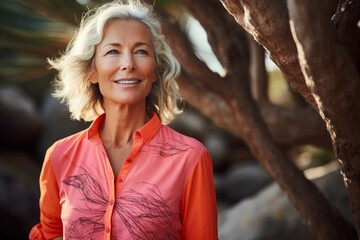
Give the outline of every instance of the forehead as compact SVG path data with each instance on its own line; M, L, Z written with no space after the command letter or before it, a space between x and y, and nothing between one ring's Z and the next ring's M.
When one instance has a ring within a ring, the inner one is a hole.
M139 42L137 41L145 42L152 45L152 37L150 31L146 25L140 21L136 20L126 20L114 19L109 22L105 25L103 34L103 38L100 44L105 43L109 41L132 41Z

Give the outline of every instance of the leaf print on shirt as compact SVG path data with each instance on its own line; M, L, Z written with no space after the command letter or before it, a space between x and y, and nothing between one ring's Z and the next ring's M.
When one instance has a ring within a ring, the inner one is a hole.
M166 201L162 198L161 193L157 186L146 182L140 182L133 185L129 190L122 192L119 198L117 199L116 210L124 222L128 230L131 234L134 240L164 240L179 239L179 233L175 226L172 225L174 218L179 218L179 214L173 212L170 208Z
M69 229L67 230L66 239L94 239L98 239L93 235L96 233L103 232L105 228L103 224L96 221L94 221L90 218L86 218L82 217L83 218L79 218L71 224Z
M103 218L105 213L106 206L109 198L107 193L96 179L84 168L80 168L83 170L82 174L70 176L61 182L69 186L74 187L79 190L79 191L83 197L84 205L75 209L85 215L83 216L87 216L91 215L93 217L81 217L77 219L72 221L65 234L67 239L90 239L88 240L96 239L96 233L100 233L104 231L105 227L103 222ZM92 208L93 204L100 206L97 208Z
M175 139L171 139L171 141L167 141L157 142L151 143L146 146L148 146L152 148L155 148L156 150L155 152L159 154L159 156L164 157L168 157L176 155L180 153L188 151L189 148L191 148L191 146ZM171 144L168 142L177 143L175 144Z
M73 186L78 189L79 189L83 196L86 202L95 203L100 205L104 205L104 206L108 204L108 196L102 187L95 178L93 178L84 168L84 174L76 175L68 177L67 179L63 180L63 183Z
M176 227L172 225L174 218L179 218L179 214L172 211L166 201L162 198L161 193L157 186L149 183L141 182L133 185L128 189L120 193L115 203L115 210L134 240L163 240L179 239L180 234ZM99 235L105 230L104 221L105 211L109 203L109 199L108 195L98 180L93 177L88 170L82 168L84 173L68 177L62 182L70 187L74 187L80 192L83 197L85 204L75 208L84 216L77 219L72 219L66 232L66 239L98 239ZM116 235L117 231L123 231L122 229L112 229L112 239L117 239ZM117 224L113 224L115 228Z

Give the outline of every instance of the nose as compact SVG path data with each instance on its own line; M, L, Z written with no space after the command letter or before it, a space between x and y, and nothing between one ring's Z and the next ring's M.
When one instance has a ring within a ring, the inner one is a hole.
M131 71L135 68L133 56L130 52L126 52L128 53L123 53L122 57L121 58L121 70L126 71Z

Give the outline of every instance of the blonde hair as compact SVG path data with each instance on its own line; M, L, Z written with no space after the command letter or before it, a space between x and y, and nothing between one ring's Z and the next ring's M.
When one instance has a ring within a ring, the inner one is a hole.
M136 20L142 22L149 30L151 34L155 53L156 65L156 81L153 85L151 91L146 100L146 106L148 111L153 111L157 113L163 123L169 123L175 116L181 112L177 104L181 98L176 80L180 72L180 66L177 60L173 55L161 32L159 21L153 13L152 7L138 1L132 0L126 1L116 1L105 4L96 9L90 11L85 14L74 36L68 45L64 54L56 59L48 59L51 67L57 70L58 74L55 80L55 91L53 95L66 103L71 114L71 119L91 121L104 112L102 105L102 96L99 89L98 84L91 84L90 79L91 69L96 45L100 43L103 37L103 32L107 23L114 19L127 20Z

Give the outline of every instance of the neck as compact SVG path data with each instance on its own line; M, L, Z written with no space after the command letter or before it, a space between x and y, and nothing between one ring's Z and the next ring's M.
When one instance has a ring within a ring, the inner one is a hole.
M106 109L106 116L100 134L104 145L109 146L120 148L124 147L132 143L133 139L133 133L147 122L148 118L146 113L145 106L135 108L127 106L118 106L115 108Z

